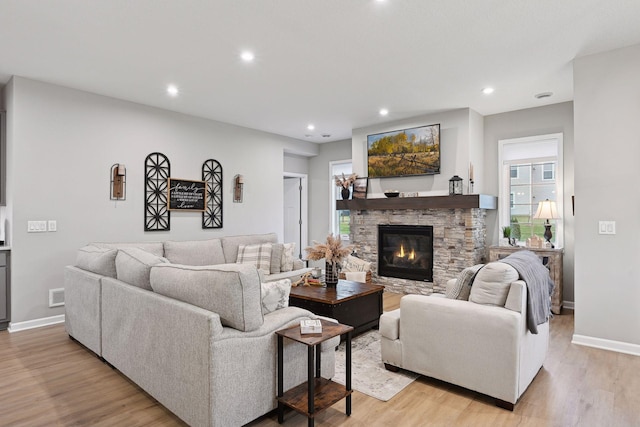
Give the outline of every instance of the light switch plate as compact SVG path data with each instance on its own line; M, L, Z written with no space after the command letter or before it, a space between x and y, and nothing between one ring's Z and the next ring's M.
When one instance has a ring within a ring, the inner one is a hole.
M47 230L47 221L28 221L28 227L27 232L31 233L36 232L46 232Z
M55 220L48 220L48 231L51 232L56 232L57 230L57 221Z
M615 225L616 225L615 221L599 221L599 234L614 235L616 234Z

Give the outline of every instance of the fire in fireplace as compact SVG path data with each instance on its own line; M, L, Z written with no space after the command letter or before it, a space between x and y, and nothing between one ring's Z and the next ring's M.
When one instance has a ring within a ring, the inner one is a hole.
M378 225L378 276L392 277L432 282L433 278L433 226L406 225Z

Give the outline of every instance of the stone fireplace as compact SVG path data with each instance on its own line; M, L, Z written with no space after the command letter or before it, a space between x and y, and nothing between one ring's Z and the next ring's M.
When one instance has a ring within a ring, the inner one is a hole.
M447 280L455 277L466 267L486 261L488 254L486 243L486 209L496 209L497 199L493 196L471 195L443 196L388 199L349 200L337 202L337 209L351 209L351 231L350 238L356 249L357 255L372 263L373 282L384 285L388 291L400 293L430 294L434 292L444 292ZM378 261L379 251L378 225L404 225L432 227L432 271L432 279L398 278L391 275L380 274Z

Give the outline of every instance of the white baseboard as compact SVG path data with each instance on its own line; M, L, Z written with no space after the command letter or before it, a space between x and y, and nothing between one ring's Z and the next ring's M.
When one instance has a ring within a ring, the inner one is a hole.
M572 301L563 301L563 308L570 309L570 310L574 310L575 308L575 303Z
M572 338L572 343L575 344L612 351L639 356L640 356L640 345L592 337L574 334Z
M23 322L11 322L9 325L8 330L10 333L22 331L41 327L48 326L65 322L65 314L62 315L58 315L45 318L37 319L32 320Z

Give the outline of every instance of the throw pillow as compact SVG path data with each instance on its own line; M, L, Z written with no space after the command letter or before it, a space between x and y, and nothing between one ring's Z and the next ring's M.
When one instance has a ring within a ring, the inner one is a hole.
M222 325L231 327L241 331L252 331L258 329L264 323L261 304L261 287L256 269L252 266L244 264L225 264L213 266L193 266L170 264L158 264L151 268L150 282L154 292L194 305L218 314Z
M284 245L281 243L273 243L272 246L271 258L270 269L270 274L276 274L281 272L281 262L282 256L284 249Z
M272 243L261 243L263 244L247 245L240 245L238 248L238 253L236 263L254 265L259 270L263 270L265 274L269 274L271 267L271 261Z
M341 269L345 272L365 272L370 270L371 264L370 262L361 259L351 255L350 255L345 258Z
M164 255L171 263L189 265L214 265L226 263L221 242L218 238L206 240L196 241L166 241L164 244Z
M150 271L152 266L162 263L168 262L167 258L160 257L138 248L131 247L119 250L115 260L116 267L117 279L129 284L148 290L152 290L150 282Z
M277 281L262 283L261 282L262 305L262 313L265 315L288 306L289 304L289 296L291 288L291 280L287 279L283 279Z
M463 269L456 280L454 286L446 290L445 297L452 299L468 300L470 293L473 281L477 273L485 264L478 264L464 269Z
M117 276L116 272L115 259L118 251L115 249L105 248L101 248L89 245L79 249L77 253L76 262L76 267L98 274L114 278Z
M281 265L281 272L285 272L292 271L293 267L295 247L295 242L293 243L285 243L283 249Z
M470 294L469 301L480 304L504 306L510 289L511 283L519 279L519 274L513 267L505 263L499 262L491 262L477 272Z

